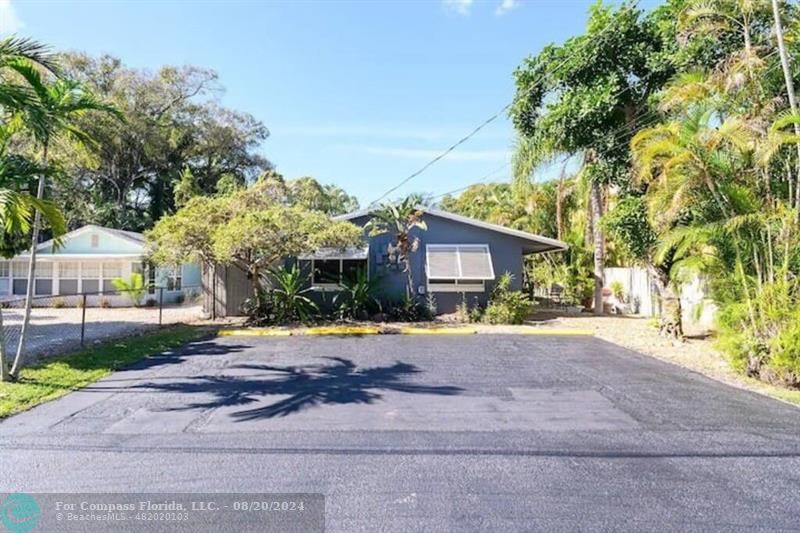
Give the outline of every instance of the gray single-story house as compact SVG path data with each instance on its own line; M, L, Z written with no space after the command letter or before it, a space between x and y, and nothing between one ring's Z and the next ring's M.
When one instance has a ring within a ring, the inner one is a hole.
M465 298L470 305L486 303L497 280L503 273L508 272L513 276L512 289L522 289L524 255L567 250L567 245L560 241L455 214L434 208L424 207L422 218L427 226L427 230L413 229L412 236L418 239L419 247L412 257L413 292L422 300L432 293L438 312L443 314L454 312L458 304ZM339 250L322 250L310 256L298 258L311 275L311 287L323 297L338 290L340 281L359 269L366 269L370 277L381 278L381 291L384 298L397 300L405 294L407 277L402 266L391 260L389 249L393 236L389 233L375 236L365 235L365 246L357 249ZM207 292L215 295L215 316L236 315L242 301L250 295L249 284L243 273L234 267L220 267L208 269L209 275L204 276ZM371 218L370 209L334 217L364 227Z

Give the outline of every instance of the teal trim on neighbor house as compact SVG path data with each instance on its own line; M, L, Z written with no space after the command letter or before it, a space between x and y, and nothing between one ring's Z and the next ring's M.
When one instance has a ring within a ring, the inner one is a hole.
M163 289L164 303L181 301L200 292L201 278L200 266L196 264L185 264L177 268L157 267L152 273L146 263L145 237L140 233L88 225L68 233L61 239L60 246L55 249L53 241L42 242L37 249L37 270L35 278L34 294L39 297L54 296L74 297L84 293L89 294L87 304L99 303L101 299L112 305L130 305L130 300L124 295L115 294L113 280L119 278L128 279L134 272L143 273L146 282ZM24 253L9 261L0 261L0 296L22 297L26 293L29 254ZM143 300L157 298L162 291L154 288Z

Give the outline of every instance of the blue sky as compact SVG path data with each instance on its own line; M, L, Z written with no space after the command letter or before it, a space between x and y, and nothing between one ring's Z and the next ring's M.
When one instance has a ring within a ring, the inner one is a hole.
M216 69L227 91L220 97L224 105L253 114L266 124L272 134L261 150L287 178L310 175L323 182L339 184L367 205L509 102L513 95L513 69L527 56L551 41L560 42L583 29L591 0L463 0L236 2L140 1L0 1L0 31L35 37L60 49L80 50L95 54L108 53L119 57L129 66L153 69L165 64L192 64ZM513 128L504 115L452 154L392 195L421 191L438 195L482 179L499 181L511 178L507 165L513 145Z

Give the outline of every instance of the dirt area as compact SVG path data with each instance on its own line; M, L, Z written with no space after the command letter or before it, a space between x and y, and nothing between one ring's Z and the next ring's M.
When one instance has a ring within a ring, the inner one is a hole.
M84 310L79 308L51 308L37 307L32 310L30 331L27 337L25 353L29 356L38 357L59 355L75 349L80 346L82 328L85 343L92 343L132 334L136 332L158 327L159 323L159 311L158 307L118 308L85 308L85 326L81 327L84 316ZM197 305L184 305L182 306L165 306L161 311L160 324L192 323L202 318L202 307ZM16 349L21 327L23 310L14 308L2 310L3 328L6 344Z

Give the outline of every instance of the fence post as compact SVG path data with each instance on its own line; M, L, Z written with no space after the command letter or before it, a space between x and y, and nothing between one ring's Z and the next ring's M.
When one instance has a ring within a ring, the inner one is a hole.
M160 286L159 291L159 321L157 325L162 326L163 303L163 296L164 288Z
M83 347L85 338L85 324L86 314L87 296L85 292L82 295L82 307L81 305L82 310L81 331L80 345Z

